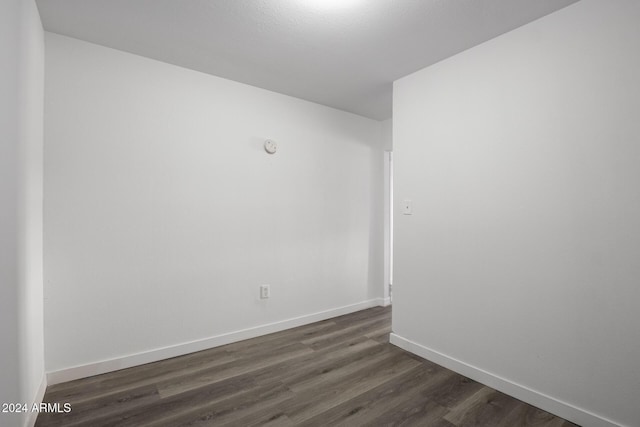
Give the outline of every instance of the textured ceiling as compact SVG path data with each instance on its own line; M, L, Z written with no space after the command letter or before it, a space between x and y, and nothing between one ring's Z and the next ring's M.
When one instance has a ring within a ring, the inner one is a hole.
M46 30L312 101L379 120L391 117L392 82L397 79L573 3L577 0L329 0L323 5L322 0L37 0L38 6Z

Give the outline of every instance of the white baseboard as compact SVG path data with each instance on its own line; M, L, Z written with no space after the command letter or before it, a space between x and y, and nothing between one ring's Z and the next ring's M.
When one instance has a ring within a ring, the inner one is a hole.
M39 404L43 402L44 397L47 386L47 376L43 375L39 386L37 390L33 400L31 403L31 408L35 404ZM38 412L29 411L25 420L24 425L26 427L34 427L38 414Z
M385 297L387 298L377 298L376 300L379 306L387 307L387 306L391 305L391 298L389 297Z
M481 383L546 411L584 427L623 427L612 421L539 392L468 364L426 347L391 332L389 342L403 349Z
M47 373L47 382L51 385L74 380L162 360L228 344L296 327L373 307L380 305L381 298L366 301L341 307L246 329L232 332L208 338L116 358L54 371Z

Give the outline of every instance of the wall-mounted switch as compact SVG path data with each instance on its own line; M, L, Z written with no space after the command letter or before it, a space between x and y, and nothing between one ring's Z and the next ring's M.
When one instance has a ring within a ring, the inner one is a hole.
M260 288L260 298L263 299L268 299L270 296L270 286L268 285L261 285Z
M402 211L403 215L412 215L412 201L408 199L404 199L402 203Z

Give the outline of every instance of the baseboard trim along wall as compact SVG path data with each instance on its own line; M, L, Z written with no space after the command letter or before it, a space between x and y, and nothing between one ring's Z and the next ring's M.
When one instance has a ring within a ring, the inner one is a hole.
M521 400L527 403L582 426L597 427L623 427L616 423L585 410L556 399L473 366L421 345L391 332L390 337L391 343L403 349L483 384Z
M39 404L43 402L44 397L46 389L48 384L46 375L43 375L39 386L32 402L32 406L35 404ZM25 427L33 427L37 421L38 412L29 411L24 423Z
M377 298L358 303L263 325L190 342L130 355L50 372L47 373L47 383L51 385L114 371L166 359L216 347L292 328L373 307L383 305L383 298Z
M377 299L379 307L380 306L381 306L385 307L391 305L391 298L389 297L385 297L387 298L379 298Z

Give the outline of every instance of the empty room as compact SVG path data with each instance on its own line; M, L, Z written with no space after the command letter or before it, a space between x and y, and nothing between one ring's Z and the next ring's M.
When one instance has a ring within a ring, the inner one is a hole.
M640 427L640 0L1 0L0 11L0 427L95 426L227 426Z

